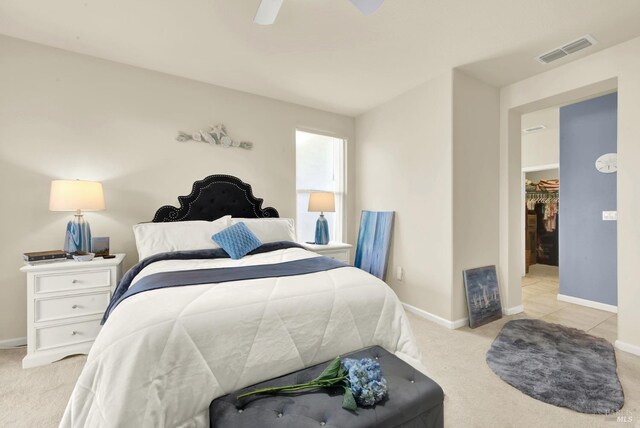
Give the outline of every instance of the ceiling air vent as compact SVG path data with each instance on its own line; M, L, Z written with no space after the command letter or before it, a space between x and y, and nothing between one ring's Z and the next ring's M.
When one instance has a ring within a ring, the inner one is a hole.
M593 43L585 37L584 37L566 45L561 48L561 49L569 54L571 54L588 47L592 46L595 43Z
M538 132L543 130L547 128L545 125L540 124L540 125L533 126L522 130L523 133L528 134Z
M568 54L561 49L557 49L555 50L550 52L542 55L538 57L539 61L546 64L552 62L568 55Z
M570 42L560 47L554 49L536 57L535 59L543 64L547 64L594 45L598 42L592 35L585 35L585 36Z

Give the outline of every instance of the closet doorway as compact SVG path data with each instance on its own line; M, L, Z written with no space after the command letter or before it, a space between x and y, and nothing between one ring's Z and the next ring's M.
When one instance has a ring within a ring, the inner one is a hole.
M525 269L523 281L523 286L532 285L526 292L535 291L551 294L552 299L556 300L559 292L559 214L560 193L559 170L557 163L543 166L531 167L523 169L524 217L525 232L524 265Z
M549 266L554 266L557 270L559 258L558 231L559 187L559 168L553 168L539 171L525 172L525 202L527 226L525 240L526 244L525 255L525 273L529 273L531 266L539 264Z

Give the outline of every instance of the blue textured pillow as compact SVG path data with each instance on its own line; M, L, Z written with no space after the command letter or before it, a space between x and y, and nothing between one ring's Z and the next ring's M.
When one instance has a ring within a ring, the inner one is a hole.
M240 222L223 230L213 235L212 239L226 251L232 259L236 260L241 258L250 252L262 245L262 243L243 222Z

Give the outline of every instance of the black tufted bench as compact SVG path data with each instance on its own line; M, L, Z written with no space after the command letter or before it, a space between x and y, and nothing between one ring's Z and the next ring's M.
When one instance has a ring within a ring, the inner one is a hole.
M294 384L306 382L318 376L329 362L314 366L274 379L257 384L216 399L210 404L210 427L215 428L293 427L298 428L314 427L346 427L350 428L367 427L401 427L405 428L422 427L443 427L443 392L439 385L398 358L379 346L374 346L343 356L350 358L377 358L388 383L388 397L373 407L359 408L355 413L341 408L343 396L341 389L316 391L293 395L259 395L249 396L239 401L235 398L240 394L259 388Z

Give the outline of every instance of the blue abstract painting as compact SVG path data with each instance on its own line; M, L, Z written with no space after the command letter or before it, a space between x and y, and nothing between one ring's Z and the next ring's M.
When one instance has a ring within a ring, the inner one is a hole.
M394 213L393 211L362 211L354 265L359 268L366 271L379 278L384 280L386 273L387 264Z
M502 317L502 311L496 270L496 266L487 266L485 267L471 269L463 271L464 282L466 294L469 317L469 324L472 329Z

